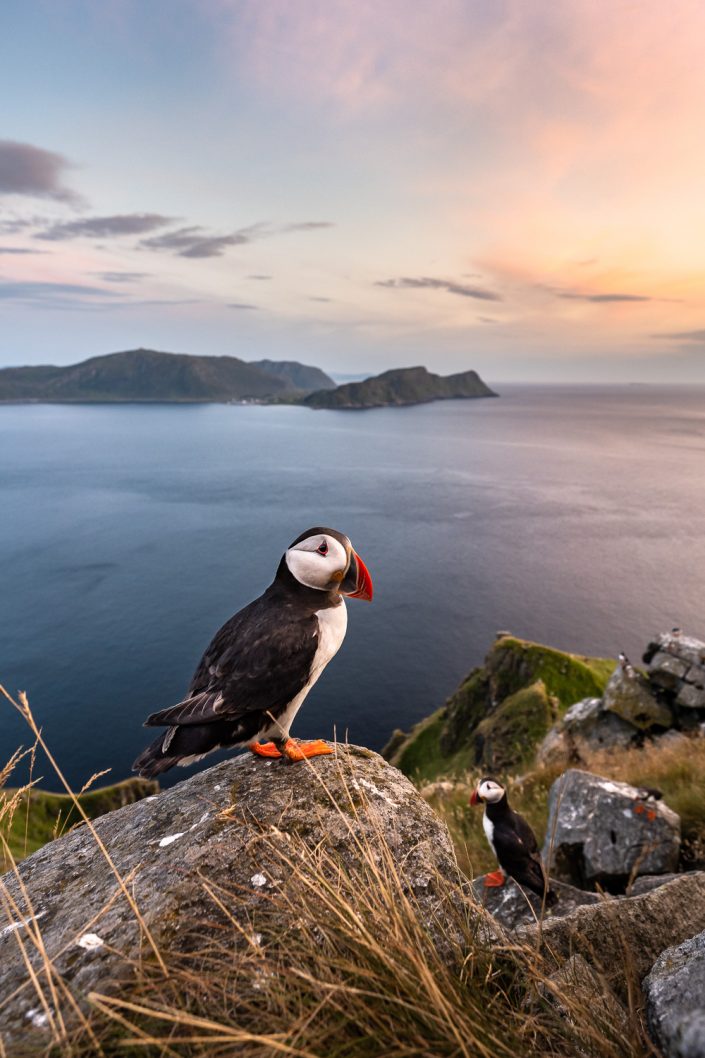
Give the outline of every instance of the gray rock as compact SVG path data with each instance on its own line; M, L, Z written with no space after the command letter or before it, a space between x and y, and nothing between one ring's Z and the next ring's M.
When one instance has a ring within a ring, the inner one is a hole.
M684 678L692 666L690 662L677 657L669 653L658 651L650 661L648 670L651 679L662 686L667 687L674 687L679 680Z
M483 875L472 881L472 894L475 900L486 908L505 930L514 930L521 926L535 922L541 915L542 902L539 896L529 891L521 889L513 879L508 878L502 886L485 888ZM544 908L545 919L571 914L577 907L600 902L600 897L595 893L586 892L552 879L551 886L558 895L558 903L551 908Z
M686 682L691 683L700 688L705 688L705 668L702 666L697 666L693 665L687 671L684 678Z
M537 748L535 760L537 765L546 767L557 766L566 766L574 761L572 741L560 722L551 728Z
M603 699L604 709L617 715L637 729L646 730L656 726L666 728L671 726L672 716L668 707L656 700L643 676L630 666L623 668L620 664L612 674L605 689Z
M637 744L640 736L636 728L612 712L606 711L601 698L586 698L572 705L560 721L549 730L537 752L537 763L548 766L575 763L586 763L592 754L603 749L625 748Z
M705 872L694 872L682 875L667 884L641 896L626 899L609 898L598 904L578 908L572 914L543 922L540 931L536 924L521 928L517 937L532 948L540 947L548 960L558 968L570 955L579 954L600 974L623 1001L629 989L629 979L641 981L663 951L691 937L694 931L705 929Z
M676 698L676 704L683 707L697 709L701 709L705 708L705 690L691 683L683 683Z
M635 879L635 880L629 888L628 896L637 896L642 895L670 882L681 877L681 875L676 873L669 873L661 875L644 875Z
M644 659L652 663L659 652L667 654L693 664L699 665L705 663L705 642L697 638L682 634L664 633L648 646Z
M643 983L649 1027L654 1040L667 1058L705 1058L705 931L676 946L668 949L660 955Z
M571 768L553 783L549 796L549 813L543 857L551 875L580 888L591 889L598 885L611 892L624 892L630 878L643 874L656 874L674 871L678 864L680 843L680 818L661 801L647 800L647 792L623 783Z
M416 901L431 938L444 958L452 959L449 937L455 936L462 903L456 861L446 827L418 794L408 779L372 752L353 746L338 747L335 755L291 766L246 755L215 766L162 793L101 817L94 825L121 876L126 879L157 947L179 952L224 927L224 919L207 889L233 901L227 907L241 929L228 931L228 944L246 946L256 927L264 945L277 945L291 927L290 916L273 897L291 892L292 872L285 866L284 857L298 857L298 862L336 863L362 893L371 885L360 846L369 849L368 860L381 863L387 847L407 892ZM19 865L18 877L5 874L0 887L8 922L0 927L0 1037L9 1055L34 1032L41 1053L50 1041L52 1007L37 948L30 942L32 930L40 929L45 950L69 991L82 1006L88 993L116 987L135 962L150 957L150 945L88 827L82 826L38 851ZM22 942L40 980L47 1005L43 1008L22 957ZM458 899L448 897L453 884Z

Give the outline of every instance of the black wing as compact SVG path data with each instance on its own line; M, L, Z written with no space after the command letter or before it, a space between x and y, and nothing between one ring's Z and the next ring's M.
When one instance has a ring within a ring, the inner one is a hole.
M146 726L192 725L239 718L248 713L269 710L276 716L306 685L318 645L318 620L314 613L304 614L285 600L274 601L268 592L235 615L217 632L198 665L185 699L173 707L154 713L145 722Z
M536 839L532 829L523 817L512 811L510 821L494 825L493 841L499 862L503 869L518 882L538 894L542 895L547 882Z

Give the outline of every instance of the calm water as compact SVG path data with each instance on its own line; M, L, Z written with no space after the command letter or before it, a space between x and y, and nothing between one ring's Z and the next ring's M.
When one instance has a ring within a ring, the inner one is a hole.
M1 567L0 680L11 689L25 688L55 753L75 785L103 767L122 779L147 737L140 724L147 713L179 701L203 648L219 624L268 585L286 544L311 524L328 524L346 531L372 571L377 597L372 605L350 600L347 642L309 698L294 728L299 736L344 736L379 749L395 726L407 727L442 703L463 675L482 658L499 627L576 652L639 655L650 634L678 623L697 635L705 633L705 393L700 389L502 387L502 399L360 413L318 412L289 407L171 406L0 406ZM27 736L20 721L0 703L0 762Z

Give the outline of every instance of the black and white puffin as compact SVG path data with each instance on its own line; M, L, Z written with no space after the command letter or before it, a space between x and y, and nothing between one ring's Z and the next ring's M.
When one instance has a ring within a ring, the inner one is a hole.
M470 798L470 805L484 804L483 827L485 834L502 870L486 876L485 886L496 886L504 884L506 874L512 877L520 886L533 892L545 899L546 906L551 908L558 900L557 894L551 889L541 860L535 835L526 820L509 806L505 788L494 779L487 777L479 781Z
M184 767L218 748L246 746L260 756L296 761L333 752L323 741L301 742L289 737L290 726L309 691L342 644L348 624L344 596L371 601L374 590L370 574L346 535L330 528L314 527L297 537L283 555L273 581L263 594L229 619L216 634L199 663L185 698L178 704L150 715L144 725L168 728L135 760L132 769L144 777L152 778L178 764Z

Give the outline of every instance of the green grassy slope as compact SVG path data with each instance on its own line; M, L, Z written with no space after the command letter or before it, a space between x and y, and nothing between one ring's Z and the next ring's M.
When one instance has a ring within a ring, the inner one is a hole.
M577 701L585 697L600 696L615 666L615 660L574 655L506 635L494 644L481 667L470 673L443 708L416 726L390 756L392 762L416 781L432 781L440 776L461 774L477 765L500 770L513 767L531 759L537 745L557 718Z

